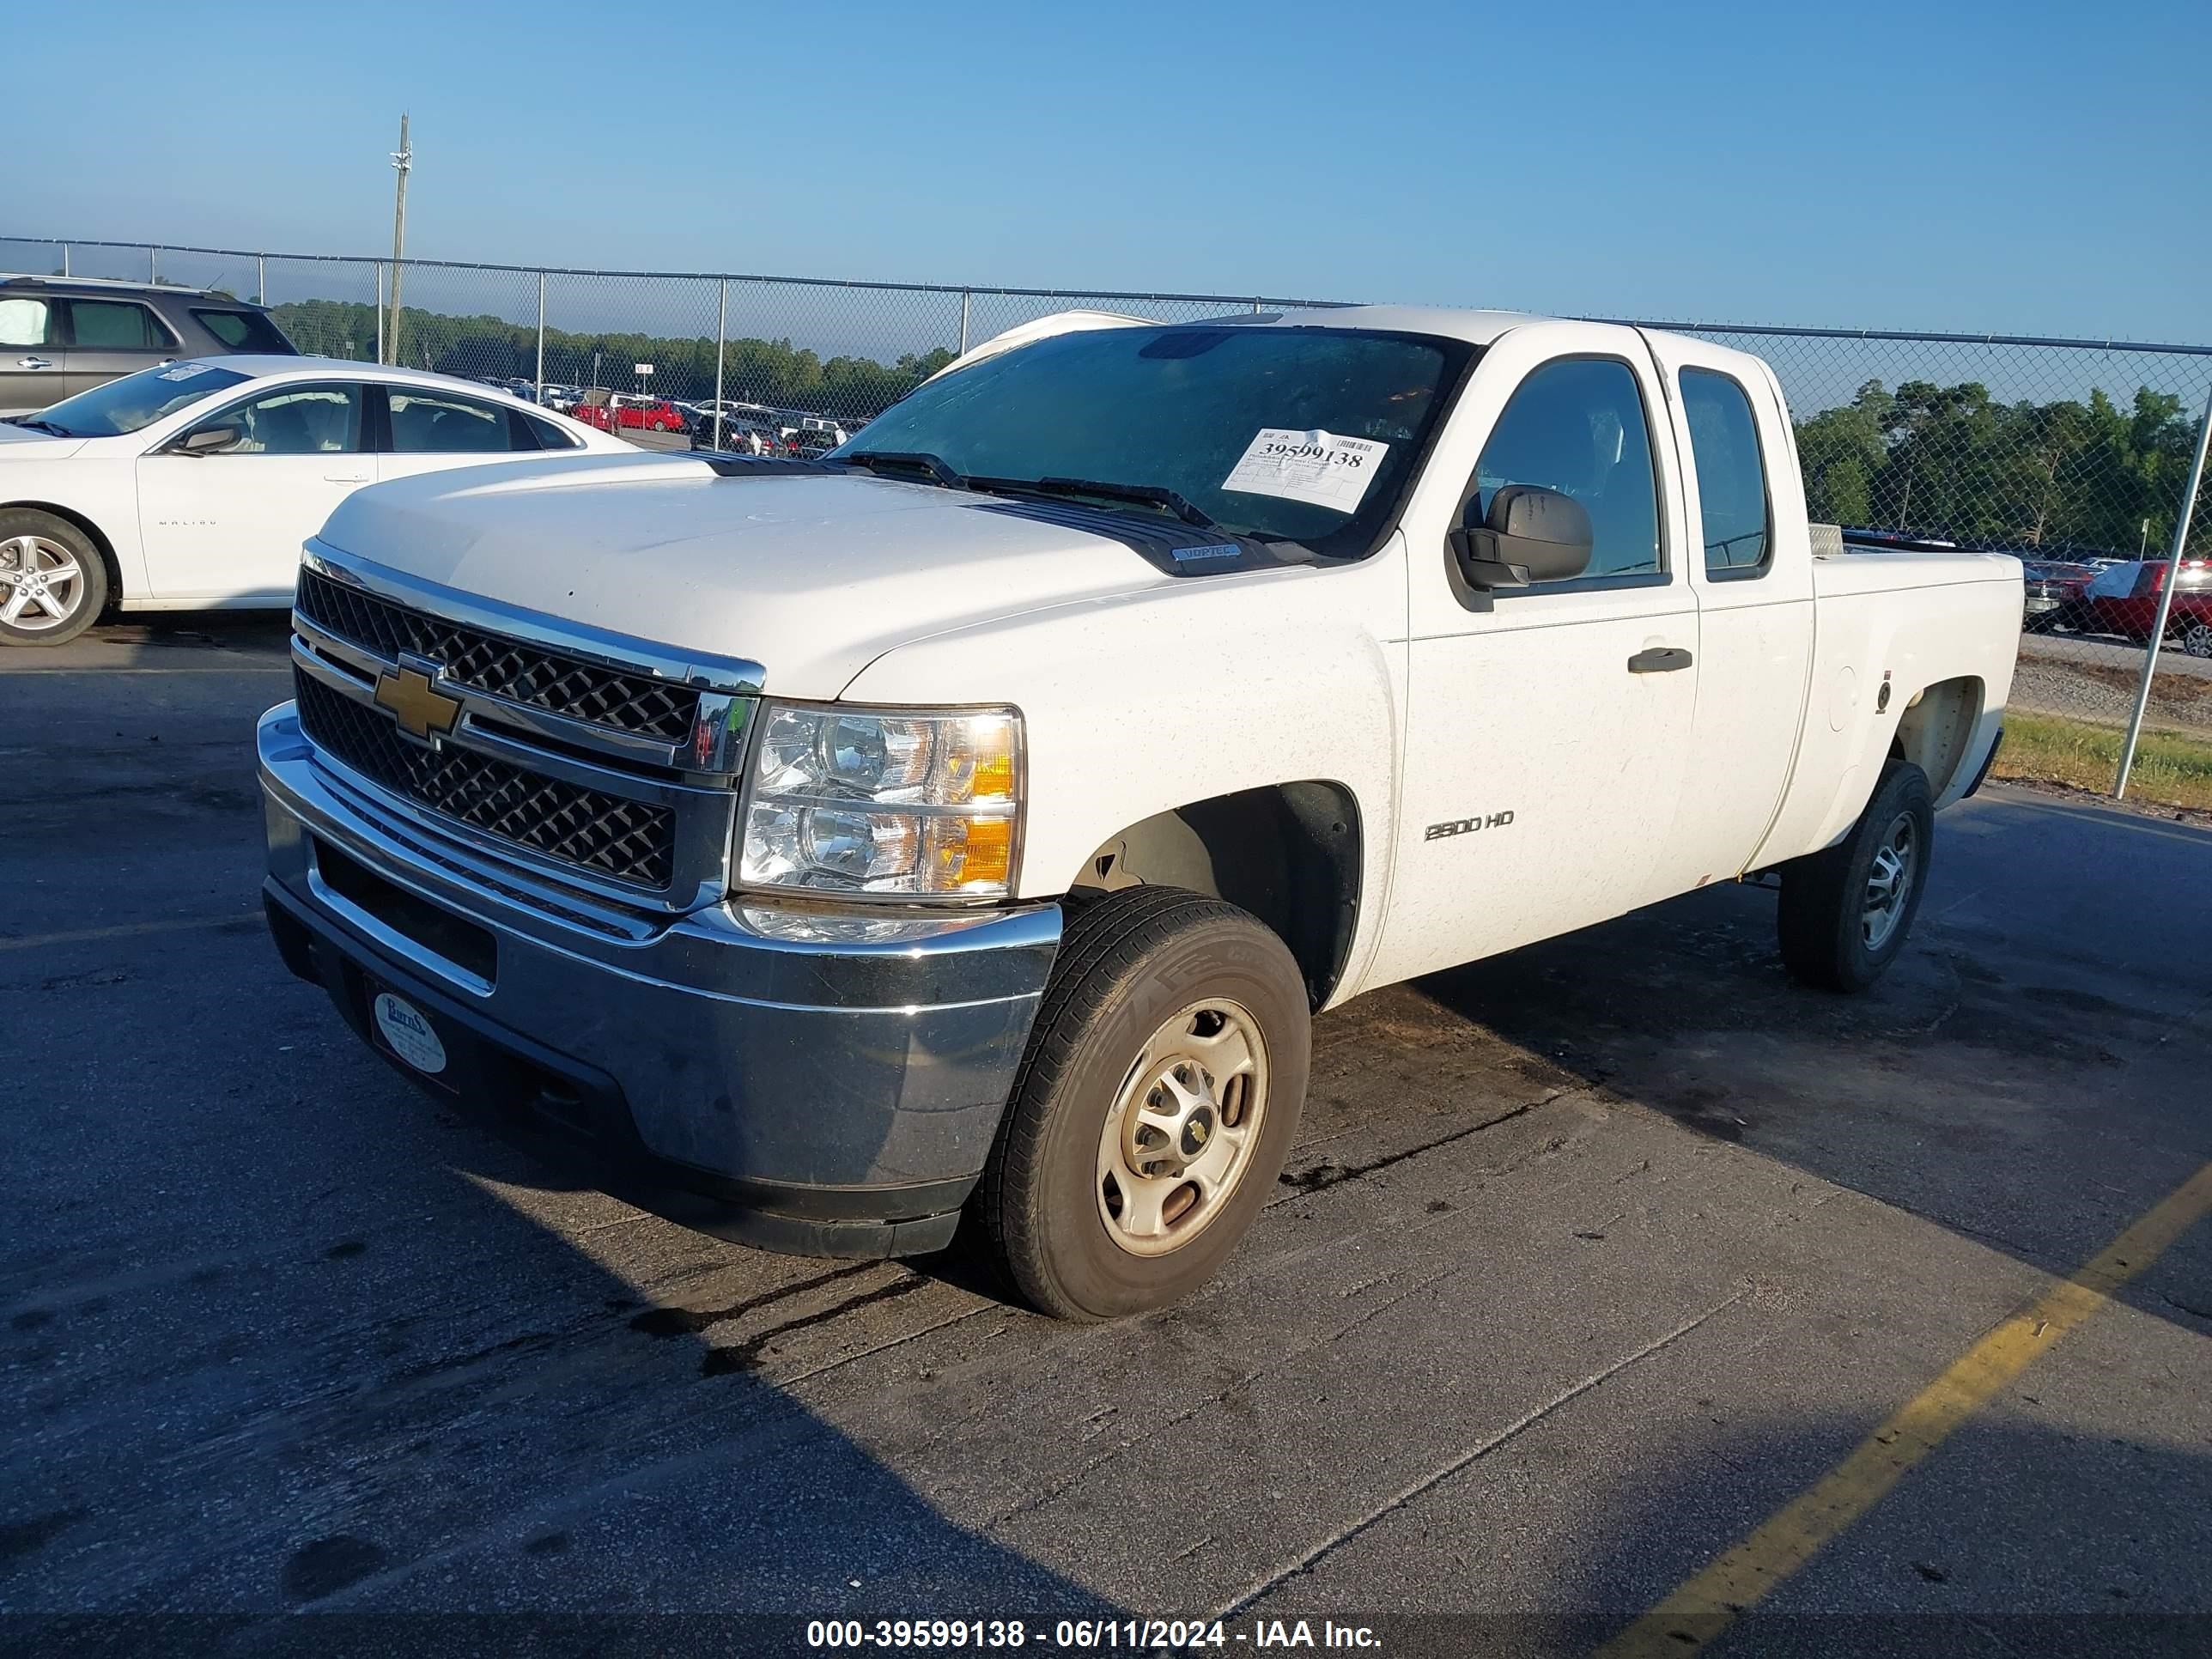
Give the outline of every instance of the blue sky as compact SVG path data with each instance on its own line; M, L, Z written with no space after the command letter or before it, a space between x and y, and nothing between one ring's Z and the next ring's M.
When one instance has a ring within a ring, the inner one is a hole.
M1336 3L1023 5L756 0L713 5L575 3L181 7L113 3L52 7L11 40L11 83L49 90L0 205L0 232L356 253L389 248L391 149L401 108L413 114L410 253L592 265L1401 300L1666 318L2212 340L2212 116L2205 3L1801 5Z

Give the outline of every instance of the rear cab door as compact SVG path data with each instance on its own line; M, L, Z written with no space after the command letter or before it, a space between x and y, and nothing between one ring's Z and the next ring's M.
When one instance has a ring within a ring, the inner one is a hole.
M1799 747L1814 659L1815 612L1805 503L1785 403L1772 372L1757 358L1680 336L1647 331L1644 337L1662 373L1690 528L1683 559L1698 607L1702 650L1686 783L1661 861L1661 886L1680 892L1746 872L1780 808Z

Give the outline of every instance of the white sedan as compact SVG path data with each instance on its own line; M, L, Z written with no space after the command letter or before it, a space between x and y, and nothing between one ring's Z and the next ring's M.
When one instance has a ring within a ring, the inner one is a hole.
M193 359L139 372L0 425L0 644L58 643L77 635L105 611L289 606L302 544L349 492L372 483L445 468L569 454L639 454L628 441L452 377L313 356L237 356Z

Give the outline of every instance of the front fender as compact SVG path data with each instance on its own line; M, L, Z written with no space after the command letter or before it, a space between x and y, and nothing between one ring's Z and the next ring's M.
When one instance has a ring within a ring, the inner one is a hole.
M1012 703L1024 713L1028 749L1027 812L1018 892L1025 900L1065 894L1091 854L1125 828L1195 800L1291 781L1325 778L1351 791L1363 821L1362 916L1346 964L1346 983L1356 980L1388 883L1397 812L1395 775L1405 690L1404 575L1401 545L1395 538L1379 554L1352 566L1289 568L1176 581L955 630L896 648L870 663L842 692L847 700L879 704Z

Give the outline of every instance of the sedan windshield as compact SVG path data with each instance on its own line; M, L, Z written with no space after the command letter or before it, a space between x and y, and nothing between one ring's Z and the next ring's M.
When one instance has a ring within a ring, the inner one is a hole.
M207 362L185 362L145 370L114 380L22 418L20 423L36 430L63 436L85 438L116 436L135 432L196 401L246 381L248 375Z
M830 459L924 458L937 476L958 475L982 489L1018 492L1019 484L1047 484L1045 493L1124 512L1178 512L1233 533L1300 544L1327 556L1360 556L1371 550L1393 519L1429 438L1474 348L1460 341L1374 331L1228 324L1103 328L1055 336L984 359L922 386L836 451Z

